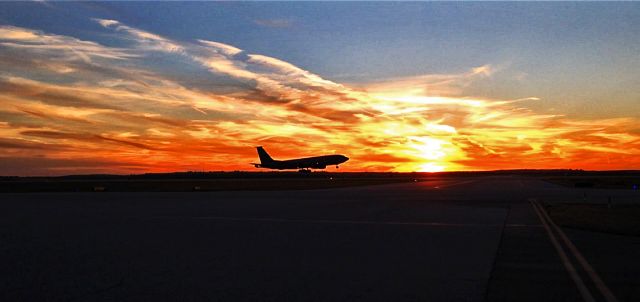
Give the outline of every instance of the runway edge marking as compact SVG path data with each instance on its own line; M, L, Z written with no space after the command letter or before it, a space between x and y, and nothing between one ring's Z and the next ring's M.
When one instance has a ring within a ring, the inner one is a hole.
M576 285L580 294L585 302L595 302L594 298L587 288L582 279L578 274L577 271L562 248L556 237L553 233L551 228L545 219L541 211L537 206L537 201L534 199L529 199L530 203L544 227L547 232L549 238L551 242L559 256L563 265Z
M577 260L594 283L607 302L618 302L618 300L604 282L595 270L584 257L577 248L560 227L557 226L538 202L534 201L538 206L553 228L554 228L570 251Z

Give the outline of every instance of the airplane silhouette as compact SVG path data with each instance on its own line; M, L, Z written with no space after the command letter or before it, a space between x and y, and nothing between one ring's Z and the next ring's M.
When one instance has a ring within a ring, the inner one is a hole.
M260 159L260 163L250 163L257 168L263 168L283 170L288 169L299 169L300 172L310 172L310 169L324 169L330 165L336 165L337 169L339 164L346 162L349 158L343 155L328 155L312 157L284 160L275 160L266 152L262 146L258 146L257 151Z

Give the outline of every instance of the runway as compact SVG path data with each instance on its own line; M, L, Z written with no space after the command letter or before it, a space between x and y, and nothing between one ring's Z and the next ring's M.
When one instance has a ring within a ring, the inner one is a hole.
M578 201L588 198L593 201L612 195L622 202L635 202L638 192L613 190L579 190L562 187L526 177L492 176L488 177L432 179L423 182L309 191L148 193L29 193L0 195L0 272L0 301L365 301L584 301L530 201ZM632 301L640 295L624 276L634 273L601 259L593 265L619 301ZM611 253L584 251L588 261L615 253L615 247L621 240L609 236L605 238L614 249ZM583 271L578 272L597 301L605 301ZM577 238L577 249L590 245L589 235L568 233ZM624 237L626 247L637 248L637 238Z

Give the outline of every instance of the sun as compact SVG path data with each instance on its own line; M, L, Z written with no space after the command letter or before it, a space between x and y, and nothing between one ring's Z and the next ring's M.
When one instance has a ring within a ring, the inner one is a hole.
M426 136L409 136L410 143L405 146L409 147L407 154L415 159L415 165L413 169L421 172L444 172L449 165L449 159L457 153L458 151L451 143L443 138L437 138Z
M421 172L441 172L445 170L446 169L442 166L431 162L430 163L426 163L419 166L418 171Z

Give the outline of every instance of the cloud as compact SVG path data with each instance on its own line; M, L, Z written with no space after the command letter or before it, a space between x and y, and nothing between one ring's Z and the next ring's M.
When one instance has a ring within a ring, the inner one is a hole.
M0 39L4 40L25 41L37 41L41 36L34 31L26 29L16 27L8 26L2 26L0 29Z
M115 106L107 104L96 99L92 99L85 96L76 94L74 90L69 88L52 85L46 85L18 78L10 78L4 79L0 77L0 93L6 97L11 96L19 98L27 98L31 100L36 100L43 103L66 107L85 108L116 109Z
M197 40L198 42L215 50L224 55L229 56L233 56L238 54L242 52L242 50L233 46L226 44L223 43L204 40Z
M116 26L120 25L120 22L113 20L104 19L94 18L93 20L100 24L101 26L105 27Z
M324 79L317 75L284 61L274 58L262 55L250 54L247 62L261 65L271 69L281 75L285 75L284 80L289 81L295 81L308 86L319 86L331 89L342 89L342 86L331 81Z
M184 43L180 45L176 42L157 35L124 25L115 20L93 19L105 27L126 33L147 51L179 52L188 58L202 65L214 73L221 73L243 81L249 80L255 83L255 88L265 93L266 96L276 97L287 100L298 97L302 94L298 86L311 86L327 88L344 88L339 85L289 63L275 58L256 54L248 54L244 56L239 56L244 50L224 43L204 40L197 40L198 44ZM262 72L265 67L273 72Z
M138 29L127 26L115 20L110 20L94 18L93 20L100 24L102 26L108 28L113 28L117 31L124 32L128 34L143 47L147 50L158 50L170 52L178 52L183 51L183 47L161 36Z
M0 26L0 61L4 65L0 75L0 93L3 106L0 110L0 158L15 160L25 165L24 174L165 171L184 170L239 170L252 169L247 163L255 161L255 145L264 144L275 157L285 158L328 153L346 154L352 159L344 166L347 170L394 171L478 170L512 168L572 168L603 169L640 168L640 123L632 118L580 120L559 114L541 114L527 108L527 103L538 98L499 99L464 96L465 87L493 76L500 69L490 65L476 66L454 74L430 74L389 79L356 85L335 82L284 60L261 54L256 54L225 43L205 40L177 41L123 24L116 20L94 19L116 39L121 39L116 47L35 30L9 26ZM164 58L171 61L173 70L158 68L150 58L153 53L153 59ZM2 166L0 174L15 174L18 169ZM202 79L218 85L200 85Z
M362 84L361 87L371 93L389 95L399 94L405 96L417 95L420 96L454 96L461 95L466 87L478 80L492 76L498 70L490 64L480 66L471 68L469 71L457 74L432 74L394 78L376 82Z
M81 60L85 62L91 62L94 58L109 59L119 59L123 60L136 56L132 54L125 53L122 49L105 47L97 43L78 39L66 36L48 34L38 31L10 26L0 26L0 46L7 48L28 51L45 58L69 61Z
M142 143L120 139L101 134L82 133L74 132L66 132L46 130L27 130L21 132L21 135L56 140L75 140L80 141L86 144L92 143L97 144L101 144L102 142L106 142L120 144L131 147L150 150L154 150L154 147L146 145Z

